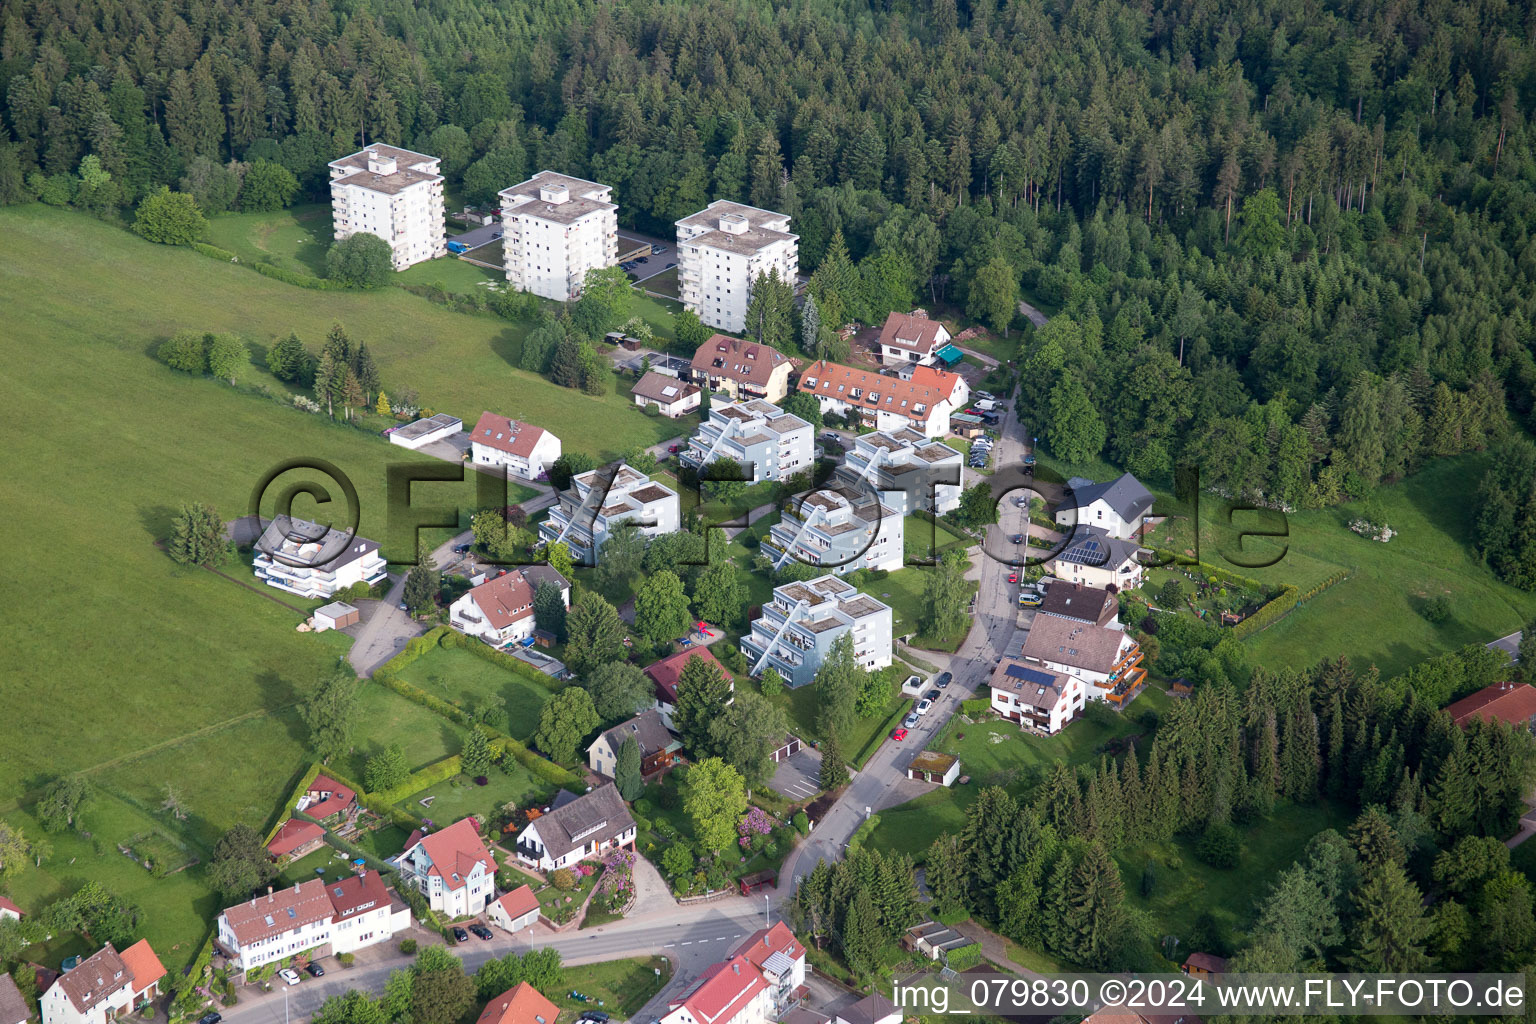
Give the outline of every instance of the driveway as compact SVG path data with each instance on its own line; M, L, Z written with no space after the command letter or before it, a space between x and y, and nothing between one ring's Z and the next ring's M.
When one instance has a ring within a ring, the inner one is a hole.
M490 224L477 227L456 235L450 236L445 240L462 243L471 250L489 244L502 236L503 224L497 221Z
M819 790L819 780L821 765L821 753L803 745L801 750L779 764L769 784L770 788L780 795L794 802L809 801Z
M394 656L411 639L425 632L425 627L418 623L399 607L403 594L406 574L399 574L391 577L393 584L383 600L376 603L371 617L364 623L348 655L348 660L360 678L369 678L376 668Z

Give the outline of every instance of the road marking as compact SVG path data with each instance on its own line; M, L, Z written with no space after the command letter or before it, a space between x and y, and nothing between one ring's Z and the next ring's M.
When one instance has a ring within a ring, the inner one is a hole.
M684 946L692 944L691 939L690 941L686 941L680 944Z
M667 943L669 944L665 944L664 948L673 948L675 944L671 943Z

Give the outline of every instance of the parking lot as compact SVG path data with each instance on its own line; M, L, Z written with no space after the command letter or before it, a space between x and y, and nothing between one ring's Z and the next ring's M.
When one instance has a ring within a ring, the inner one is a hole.
M805 745L798 752L780 763L769 785L777 793L792 801L803 801L812 799L819 790L819 779L821 762L819 753Z

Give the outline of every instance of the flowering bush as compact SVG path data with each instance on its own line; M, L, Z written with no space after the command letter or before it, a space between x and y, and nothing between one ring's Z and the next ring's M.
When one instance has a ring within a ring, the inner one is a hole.
M615 850L608 855L603 864L604 874L598 892L599 905L612 912L627 906L632 902L635 892L633 876L633 866L635 862L635 854L626 850Z
M772 832L775 824L772 818L760 808L753 806L738 825L739 845L744 849L753 845L754 837L766 836Z

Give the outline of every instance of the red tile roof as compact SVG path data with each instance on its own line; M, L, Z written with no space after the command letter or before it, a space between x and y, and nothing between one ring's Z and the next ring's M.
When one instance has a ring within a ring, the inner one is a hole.
M690 647L661 659L646 667L643 671L654 683L657 691L657 696L664 704L675 704L677 695L676 686L684 668L692 657L700 657L716 665L727 680L732 680L731 675L706 647Z
M356 795L352 789L325 775L318 775L308 788L307 793L312 799L319 802L318 806L312 805L312 810L317 810L321 813L312 815L316 817L327 817L331 814L343 811L354 803Z
M927 355L933 350L943 325L926 317L892 312L888 316L880 335L880 344L885 347L895 347Z
M316 878L226 908L222 914L241 947L293 931L315 922L331 919L334 910L327 895L325 882Z
M821 360L806 368L800 375L798 390L867 410L898 414L925 422L938 403L951 400L964 381L959 375L927 366L915 367L911 381ZM861 392L856 399L852 393L856 388Z
M539 907L538 900L529 886L525 884L499 897L496 901L513 921Z
M542 428L510 419L487 411L482 413L471 434L472 442L503 451L518 457L527 458L545 432Z
M1203 952L1192 952L1186 958L1183 965L1188 969L1199 970L1214 974L1224 973L1227 965L1227 959L1217 955Z
M479 836L474 818L463 818L446 828L420 838L419 843L433 863L429 873L442 877L448 890L463 889L467 877L477 864L483 864L487 871L494 873L496 865Z
M382 905L387 906L391 901L390 892L377 871L370 870L327 885L327 894L337 922L374 910Z
M4 896L0 896L0 911L8 911L19 917L25 917L25 912L21 908Z
M805 957L805 948L797 940L785 923L781 921L766 929L760 929L749 936L735 951L734 955L745 957L760 969L774 952L782 952L792 959L799 960Z
M691 362L693 372L713 378L725 378L741 383L749 383L761 386L767 385L775 370L787 361L787 357L770 346L715 333L696 350Z
M135 991L142 992L165 976L167 972L147 940L141 939L120 953L120 958L133 976Z
M535 589L520 571L514 570L483 583L467 592L493 628L500 630L519 621L533 617L533 602Z
M1474 719L1495 719L1517 725L1525 725L1536 717L1536 686L1506 682L1492 685L1453 703L1445 708L1457 725L1464 728Z
M295 818L290 818L282 824L267 846L268 853L275 858L286 856L295 850L312 842L323 840L324 829L317 824Z
M723 1024L733 1019L767 986L761 974L753 964L744 957L738 956L727 962L714 965L706 971L699 984L683 999L672 1004L672 1008L685 1007L698 1024Z
M554 1024L559 1009L528 982L521 982L513 988L490 1000L478 1018L477 1024Z

